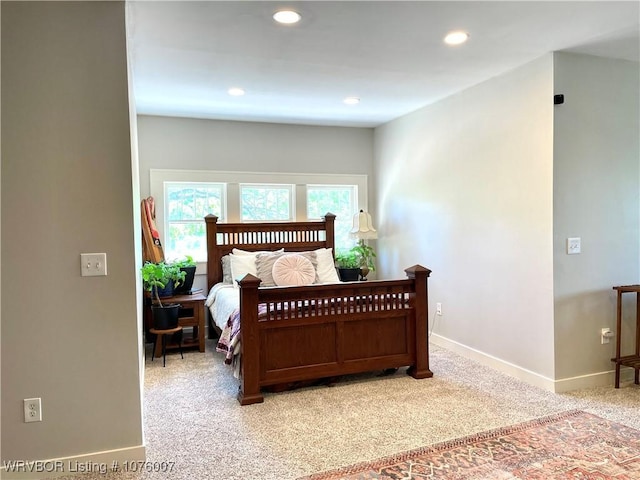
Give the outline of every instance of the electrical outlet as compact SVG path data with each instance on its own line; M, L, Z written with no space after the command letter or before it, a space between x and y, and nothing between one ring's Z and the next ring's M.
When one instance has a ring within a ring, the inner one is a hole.
M442 316L442 304L440 303L436 303L436 315Z
M28 423L29 422L37 422L42 421L42 417L41 398L31 398L29 399L24 399L24 421Z
M605 328L601 328L601 344L606 344L610 343L610 337L611 339L614 335L610 328L606 327Z

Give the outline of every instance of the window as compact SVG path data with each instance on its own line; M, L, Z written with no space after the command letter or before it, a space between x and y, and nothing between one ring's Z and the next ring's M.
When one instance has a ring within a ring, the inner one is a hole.
M241 221L292 221L295 217L292 209L293 205L292 197L293 185L254 185L242 184L240 187L240 199Z
M171 260L185 257L185 255L191 255L194 259L202 261L206 260L206 245L204 217L209 214L213 214L224 220L225 184L207 183L182 183L166 182L165 187L165 202L166 230L164 247L165 257Z
M307 185L307 216L310 220L322 218L328 211L336 215L335 228L335 241L337 249L344 249L349 248L355 244L355 241L349 236L349 232L352 227L352 220L354 213L358 211L356 199L357 199L357 187L354 185Z
M206 262L206 230L204 218L208 213L218 216L220 222L261 221L291 221L318 220L328 212L336 214L335 237L337 248L349 248L354 245L354 240L349 237L353 216L360 208L367 209L367 175L262 173L150 169L150 195L156 199L156 223L160 234L165 256L169 260L181 258L188 254L198 262ZM197 273L204 273L202 264Z

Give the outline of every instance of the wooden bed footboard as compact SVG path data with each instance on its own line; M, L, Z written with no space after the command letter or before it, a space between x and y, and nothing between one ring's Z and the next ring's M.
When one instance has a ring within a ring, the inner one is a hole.
M428 333L428 296L427 279L432 271L418 264L405 270L407 278L399 280L369 281L287 287L259 287L260 280L250 274L240 280L240 301L241 381L238 398L242 405L263 402L262 387L370 371L409 366L408 373L415 378L427 378L433 375L429 368ZM293 222L218 223L218 217L211 215L205 216L207 243L207 284L209 289L224 279L220 260L236 248L253 251L284 249L289 252L301 252L323 248L334 249L334 229L335 215L328 213L319 221Z
M243 405L263 402L261 388L266 386L378 370L408 366L408 374L417 379L433 377L429 365L428 338L428 295L427 280L431 271L423 266L417 265L405 270L408 279L400 280L372 281L280 288L259 288L260 280L249 274L240 281L242 372L238 400Z

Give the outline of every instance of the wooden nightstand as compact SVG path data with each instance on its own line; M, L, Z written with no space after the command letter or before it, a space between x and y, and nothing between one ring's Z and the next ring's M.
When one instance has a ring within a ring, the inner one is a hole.
M184 327L193 327L193 335L183 334L182 344L182 348L198 347L200 352L205 352L205 311L204 304L206 297L201 293L189 295L179 295L162 299L162 303L179 303L181 306L179 312L179 326ZM153 326L153 322L151 312L151 301L149 297L145 295L144 304L144 322L148 340L153 339L149 331ZM156 344L155 356L159 356L162 354L160 341ZM178 348L178 344L173 342L168 342L166 348L171 349Z

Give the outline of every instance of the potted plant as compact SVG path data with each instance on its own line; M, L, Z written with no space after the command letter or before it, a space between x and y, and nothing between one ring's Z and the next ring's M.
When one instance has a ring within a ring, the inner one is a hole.
M361 280L366 280L369 271L375 271L375 262L376 254L373 248L365 243L362 239L358 244L351 248L351 252L355 253L358 259L358 263L361 270Z
M142 276L144 284L144 288L152 293L152 311L154 327L159 330L163 330L176 327L178 323L179 304L163 304L161 300L161 291L171 285L179 284L183 281L186 274L180 270L180 267L162 262L157 263L147 262L142 267ZM164 296L172 296L172 286L170 294Z
M336 264L341 282L342 281L356 281L359 279L360 271L360 260L356 253L351 249L336 252Z
M180 285L174 288L174 294L190 294L192 289L196 271L196 263L191 255L186 255L184 259L174 262L172 265L179 267L185 274L184 280L182 281Z

